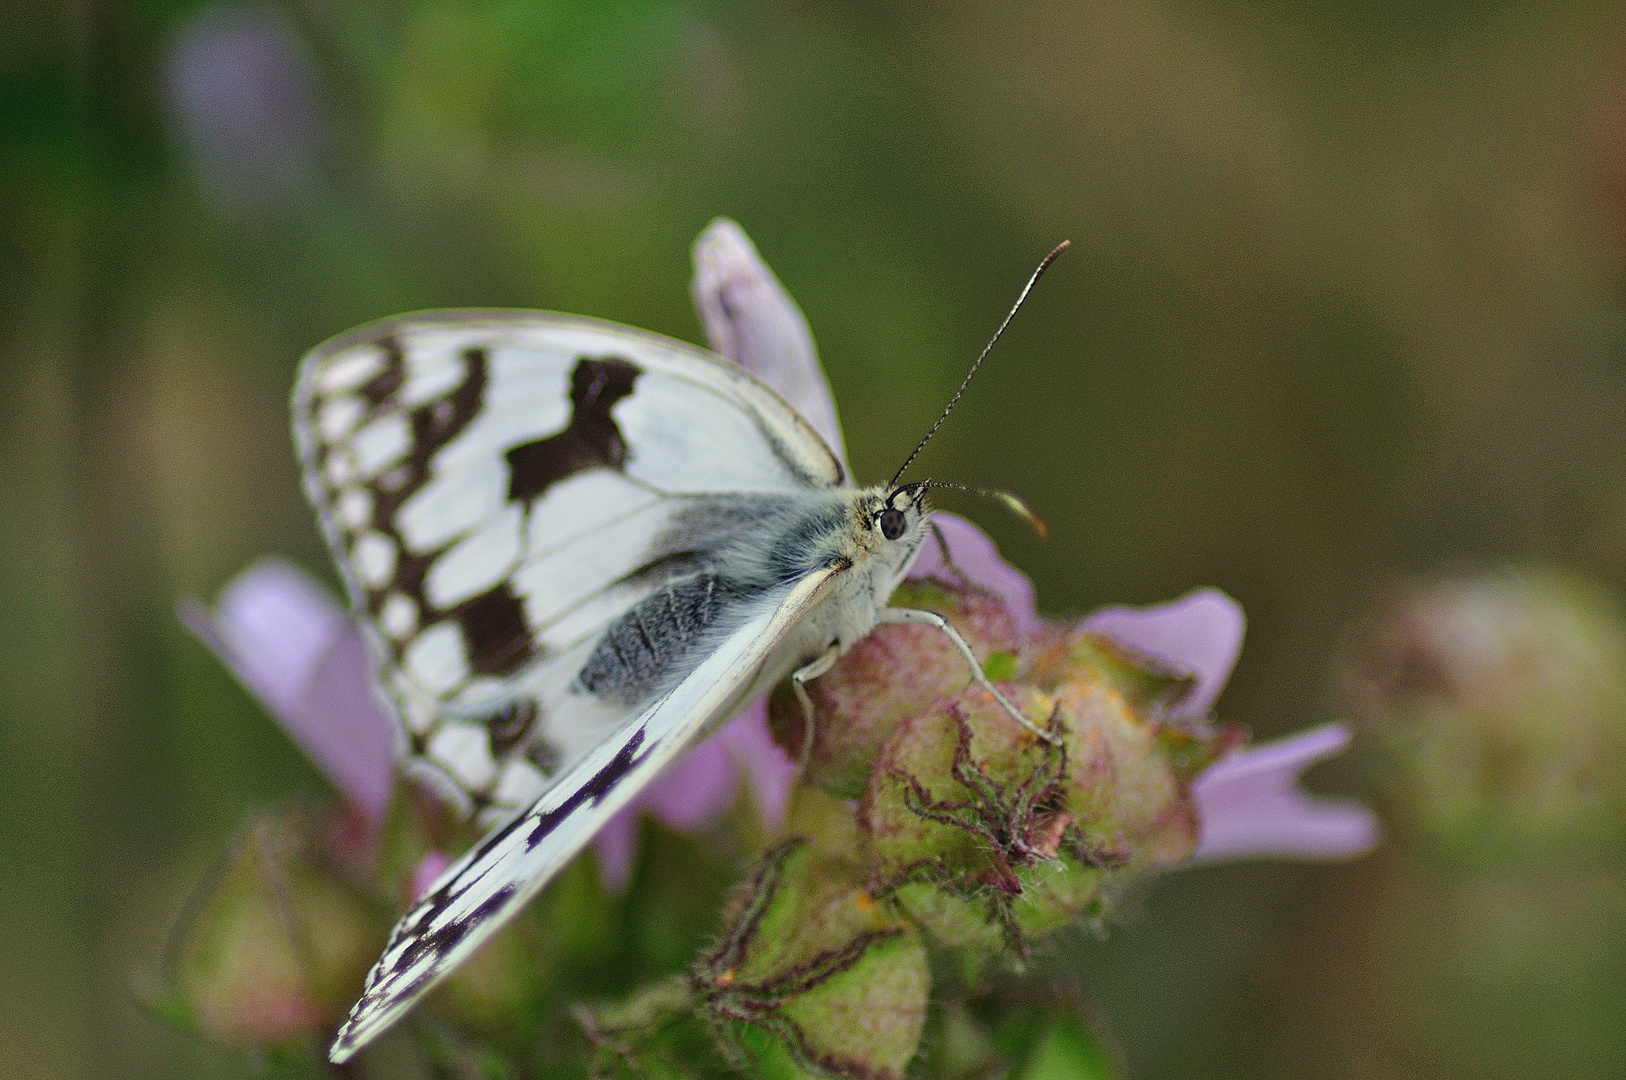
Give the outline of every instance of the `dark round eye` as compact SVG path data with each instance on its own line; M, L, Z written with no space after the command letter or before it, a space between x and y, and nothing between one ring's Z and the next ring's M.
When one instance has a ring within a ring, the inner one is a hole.
M896 540L903 535L907 526L907 519L904 512L894 507L885 508L878 516L877 522L882 535L889 541Z

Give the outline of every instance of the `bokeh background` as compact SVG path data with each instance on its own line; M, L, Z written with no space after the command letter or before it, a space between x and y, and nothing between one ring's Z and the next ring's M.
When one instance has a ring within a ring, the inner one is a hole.
M285 400L302 351L359 321L418 307L502 304L586 313L698 340L687 290L689 242L718 213L739 219L805 310L822 349L860 479L889 476L961 377L1039 256L1065 236L1074 241L927 456L932 475L1022 491L1052 526L1044 543L985 505L966 506L1038 582L1042 608L1058 614L1221 586L1247 607L1249 640L1220 712L1268 737L1337 716L1334 664L1353 620L1398 577L1535 556L1626 586L1626 17L1618 3L1197 0L996 3L450 0L231 2L9 0L0 11L0 1074L35 1077L242 1076L246 1067L144 1017L132 991L197 877L248 808L323 789L317 773L173 617L179 596L209 596L252 559L274 551L334 579L296 482ZM1409 903L1438 898L1399 843L1344 867L1236 865L1171 876L1146 893L1104 941L1078 934L1049 959L1078 969L1134 1077L1606 1076L1626 1062L1626 912L1607 871L1579 892L1547 873L1547 891L1488 890L1498 909L1469 933L1437 910L1408 924ZM1441 988L1422 1011L1408 964L1434 948ZM1315 774L1322 790L1362 791L1361 770L1347 761Z

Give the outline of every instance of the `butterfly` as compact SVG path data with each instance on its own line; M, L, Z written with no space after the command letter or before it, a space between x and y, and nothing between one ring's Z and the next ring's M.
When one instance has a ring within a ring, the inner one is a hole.
M316 347L303 362L293 396L294 433L306 488L361 624L381 683L400 720L402 767L493 828L438 879L397 924L329 1054L339 1064L376 1037L522 909L667 763L786 677L803 707L810 747L814 712L804 685L881 623L932 624L954 641L975 680L1039 738L1052 738L999 694L956 631L936 613L887 606L928 535L933 481L898 482L958 399L988 350L890 484L857 488L814 428L775 392L730 361L670 338L584 317L529 311L455 310L404 315L362 326ZM1014 311L1065 243L1035 270Z

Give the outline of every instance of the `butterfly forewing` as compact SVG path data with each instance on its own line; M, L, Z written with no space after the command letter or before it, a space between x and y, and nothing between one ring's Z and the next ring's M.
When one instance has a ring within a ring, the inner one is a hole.
M307 485L411 744L411 763L451 793L465 792L475 806L523 804L544 788L548 770L575 760L627 722L630 706L567 693L605 629L653 593L728 524L727 499L759 500L841 484L840 465L814 432L777 395L728 362L666 338L588 319L531 312L433 312L387 320L350 332L314 350L304 364L294 397L295 429Z
M738 623L683 680L589 752L532 806L494 831L451 867L397 925L380 959L369 974L366 989L339 1032L329 1056L340 1063L382 1031L518 911L589 841L594 833L705 728L738 708L749 693L759 690L762 665L842 570L831 567L754 602Z

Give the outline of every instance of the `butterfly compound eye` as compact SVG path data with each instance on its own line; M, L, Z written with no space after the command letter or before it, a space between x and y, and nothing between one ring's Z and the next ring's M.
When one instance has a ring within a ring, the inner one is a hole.
M894 507L885 508L878 516L877 523L884 538L890 541L899 539L905 531L907 526L907 520L904 512Z

